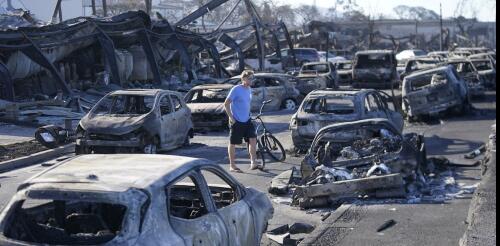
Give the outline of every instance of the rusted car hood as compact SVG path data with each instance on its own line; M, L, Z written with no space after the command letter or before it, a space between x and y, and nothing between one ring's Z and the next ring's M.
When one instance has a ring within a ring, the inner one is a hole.
M219 114L224 113L224 104L222 103L191 103L187 105L190 109L192 114Z
M120 135L126 134L135 130L142 126L146 120L147 117L153 113L148 113L150 114L146 114L135 116L124 116L102 115L95 115L91 116L88 113L80 122L80 126L86 131L90 133Z

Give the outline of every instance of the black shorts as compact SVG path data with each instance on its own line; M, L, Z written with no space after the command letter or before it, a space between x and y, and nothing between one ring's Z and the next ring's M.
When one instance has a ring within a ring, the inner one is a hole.
M256 138L255 128L251 120L247 121L249 122L239 122L237 121L230 126L230 144L234 145L238 145L243 143L243 138L247 143L249 138Z

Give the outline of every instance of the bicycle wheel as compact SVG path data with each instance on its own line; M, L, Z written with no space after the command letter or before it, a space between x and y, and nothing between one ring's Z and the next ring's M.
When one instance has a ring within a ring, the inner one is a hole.
M284 148L280 142L270 133L266 132L261 138L260 140L262 143L266 151L275 161L282 162L286 159L286 154Z

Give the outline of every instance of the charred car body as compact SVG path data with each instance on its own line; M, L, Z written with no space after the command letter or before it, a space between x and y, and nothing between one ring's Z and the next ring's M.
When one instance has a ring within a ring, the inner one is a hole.
M434 69L418 72L406 77L403 82L402 95L403 102L402 106L407 116L411 119L419 116L428 115L435 115L450 110L458 112L462 112L470 105L468 88L464 80L463 81L452 66L443 66Z
M400 78L401 82L404 78L404 77L409 75L414 72L427 69L433 68L437 66L441 61L439 59L427 57L415 57L407 60L405 64L404 71L400 74Z
M353 66L352 75L354 88L390 88L394 85L396 87L398 82L397 69L397 61L393 51L381 50L370 50L368 51L361 51L356 53L353 62Z
M307 63L303 64L299 73L298 78L303 81L316 80L322 80L314 83L320 84L324 88L337 88L337 84L335 80L337 72L335 66L330 62L317 62L313 63Z
M252 95L251 110L255 112L259 110L263 101L272 100L265 108L267 110L277 110L282 109L291 110L295 110L300 101L301 97L300 91L295 88L296 82L293 77L285 74L273 73L258 73L254 75L255 79L251 87L252 89ZM235 85L241 83L241 76L237 76L230 79L226 82Z
M228 127L228 117L224 109L224 102L229 92L234 85L230 84L214 84L210 85L202 85L192 88L186 95L184 99L191 111L193 123L196 130L215 129L213 128L224 129Z
M348 60L344 60L346 61L338 61L335 63L336 71L336 79L337 85L351 85L352 81L352 61Z
M480 96L484 95L486 82L489 79L485 76L481 76L476 68L472 62L468 59L449 59L445 64L453 66L461 77L463 79L466 81L471 96ZM484 61L489 63L489 59Z
M474 59L470 58L470 60L476 70L478 74L483 80L485 84L484 84L486 88L491 88L495 89L496 87L496 63L491 59Z
M354 91L317 90L312 92L304 99L297 112L293 115L290 123L290 127L293 143L296 149L303 150L307 150L319 130L324 127L335 123L356 121L364 119L377 118L385 118L392 122L396 128L402 131L404 124L403 116L398 112L390 96L383 92L370 89Z
M159 150L169 150L187 144L193 136L193 127L190 110L185 104L180 93L165 90L152 89L148 90L124 90L112 92L103 97L81 120L77 129L76 154L122 152L139 151L145 153L155 153Z
M190 245L199 244L232 245L258 245L261 239L261 235L273 213L272 204L264 193L243 186L218 165L207 160L177 156L155 155L123 155L85 155L67 160L39 174L20 185L16 194L0 215L0 244L5 245Z
M419 167L426 162L425 144L423 136L412 133L403 135L388 119L369 119L359 121L334 124L323 128L318 132L301 165L302 185L298 186L293 196L294 204L305 207L323 206L343 198L354 197L361 195L372 195L379 197L405 196L405 185L416 180L420 174Z

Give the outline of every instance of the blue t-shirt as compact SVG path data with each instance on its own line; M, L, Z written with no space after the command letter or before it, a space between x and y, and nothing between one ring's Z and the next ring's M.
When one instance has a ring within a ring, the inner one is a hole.
M232 101L230 106L231 112L233 116L236 121L244 123L249 121L250 117L251 102L252 98L251 88L248 88L242 85L237 85L232 88L227 97Z

